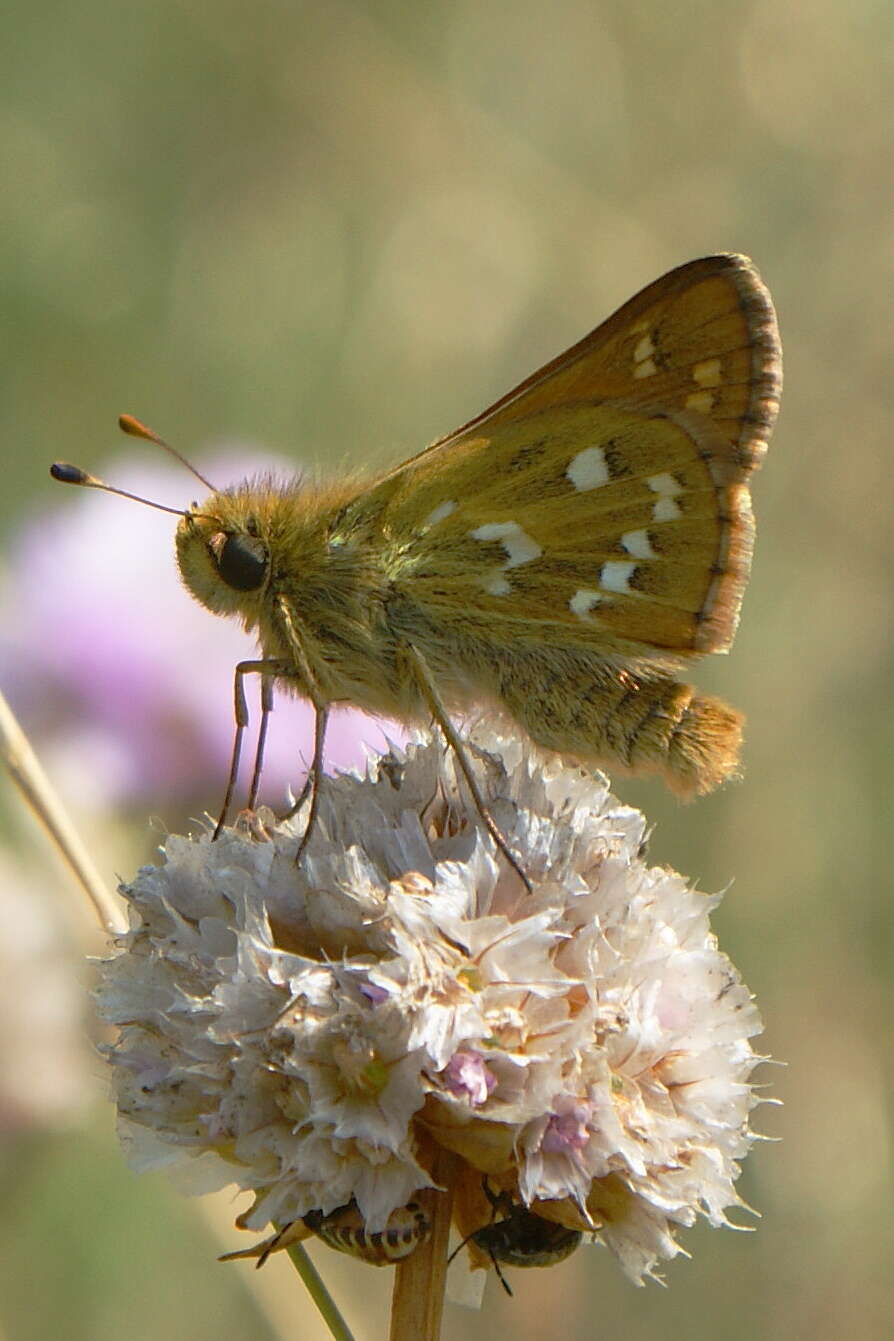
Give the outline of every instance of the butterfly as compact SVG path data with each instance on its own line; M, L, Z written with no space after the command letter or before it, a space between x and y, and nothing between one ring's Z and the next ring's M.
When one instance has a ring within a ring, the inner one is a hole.
M316 713L316 740L308 782L310 809L302 851L316 818L327 713L338 702L408 722L435 720L453 751L492 838L519 869L489 814L454 716L478 707L497 709L544 750L619 774L659 777L683 798L709 792L737 771L743 718L722 700L700 694L680 677L696 657L731 645L750 568L754 532L749 487L776 419L781 388L781 351L772 300L752 264L742 255L718 255L691 261L650 284L601 325L457 430L378 478L360 473L315 484L259 476L212 494L183 512L176 533L177 558L185 585L212 612L236 617L258 638L261 656L236 668L237 735L224 815L232 795L247 712L242 681L251 672L262 675L262 742L275 684L310 698ZM109 487L71 466L56 466L57 479ZM124 430L165 444L135 419L123 418Z

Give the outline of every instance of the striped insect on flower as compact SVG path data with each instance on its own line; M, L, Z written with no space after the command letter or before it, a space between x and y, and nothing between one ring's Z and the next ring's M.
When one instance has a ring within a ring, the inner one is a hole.
M353 1201L330 1212L315 1210L286 1225L275 1234L253 1247L224 1254L219 1260L225 1261L254 1258L258 1267L263 1266L273 1252L280 1251L313 1235L335 1250L352 1256L370 1265L381 1266L394 1265L412 1254L431 1235L431 1219L419 1203L413 1200L391 1212L384 1229L370 1231L357 1205Z

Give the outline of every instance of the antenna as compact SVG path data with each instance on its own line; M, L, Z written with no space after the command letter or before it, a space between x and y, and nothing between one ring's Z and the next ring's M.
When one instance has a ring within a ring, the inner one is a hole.
M50 467L50 475L59 482L96 489L114 494L179 517L204 515L166 506L135 494L112 486L76 466L67 463L57 462Z
M189 461L182 453L133 416L128 414L121 414L118 420L119 427L125 434L149 441L161 447L173 456L213 493L219 492Z

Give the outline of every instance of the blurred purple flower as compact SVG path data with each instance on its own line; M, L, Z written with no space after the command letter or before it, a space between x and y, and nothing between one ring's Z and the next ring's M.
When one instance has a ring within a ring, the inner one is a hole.
M225 782L233 736L232 684L235 662L258 655L256 645L236 622L214 617L197 605L181 585L173 551L173 517L89 490L71 491L29 522L12 545L0 653L0 675L9 698L64 787L76 787L86 805L149 803L154 799L200 802L214 809ZM307 702L278 693L269 731L261 796L280 806L288 788L300 789L312 751L313 714ZM326 745L327 770L362 764L366 742L381 750L386 740L402 741L400 728L351 709L335 709L330 716ZM186 506L196 494L195 484L183 470L166 462L119 463L109 472L115 485L174 507ZM220 487L260 469L294 470L287 463L246 458L242 453L203 460L198 467ZM251 768L253 734L248 730L237 806L245 800ZM260 719L258 680L253 704L249 698L252 729Z

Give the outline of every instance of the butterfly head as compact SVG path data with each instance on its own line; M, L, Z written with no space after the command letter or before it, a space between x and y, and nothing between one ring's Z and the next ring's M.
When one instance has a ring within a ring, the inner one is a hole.
M193 504L178 524L176 535L176 555L182 578L190 593L212 613L241 615L250 626L255 623L269 588L272 570L271 551L274 541L265 491L257 490L246 484L235 489L217 492L201 504Z

